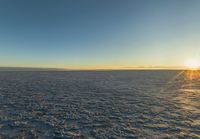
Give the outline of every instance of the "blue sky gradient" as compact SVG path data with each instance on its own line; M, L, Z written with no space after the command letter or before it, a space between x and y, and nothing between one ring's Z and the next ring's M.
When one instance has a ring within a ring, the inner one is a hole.
M198 59L200 52L200 15L200 0L167 0L165 1L157 0L69 0L3 0L0 3L0 66L27 67L41 67L64 68L74 69L113 68L118 68L149 67L153 66L162 67L176 67L183 66L185 61L189 58L193 58Z

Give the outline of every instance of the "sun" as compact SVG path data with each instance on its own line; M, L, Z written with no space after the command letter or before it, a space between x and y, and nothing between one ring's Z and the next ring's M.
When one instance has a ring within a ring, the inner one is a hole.
M186 67L191 70L196 70L200 68L200 64L198 60L196 59L190 59L186 61L185 64Z

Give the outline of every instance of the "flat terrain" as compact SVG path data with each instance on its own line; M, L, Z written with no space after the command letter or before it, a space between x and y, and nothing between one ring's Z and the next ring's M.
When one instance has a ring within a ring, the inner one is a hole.
M183 138L200 138L200 79L187 77L179 71L72 71L65 72L59 71L55 72L51 71L8 71L0 71L0 138L91 138L97 138L101 139L108 138L162 138L166 137Z

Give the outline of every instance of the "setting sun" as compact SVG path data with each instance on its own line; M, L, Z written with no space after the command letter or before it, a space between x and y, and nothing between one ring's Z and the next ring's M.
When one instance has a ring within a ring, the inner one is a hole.
M195 59L191 59L187 61L186 62L185 64L188 69L190 69L194 70L198 69L200 65L198 60Z

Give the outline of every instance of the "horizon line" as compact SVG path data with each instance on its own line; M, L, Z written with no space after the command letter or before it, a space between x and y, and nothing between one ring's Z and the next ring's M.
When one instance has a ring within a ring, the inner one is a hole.
M115 71L120 70L128 70L126 71L131 70L191 70L190 68L182 66L183 67L169 66L154 66L144 67L140 66L136 67L129 67L113 68L63 68L47 67L19 67L5 66L7 67L0 66L0 71L106 71L106 70L108 71L117 70ZM200 68L196 68L198 69L194 69L196 70L200 70Z

